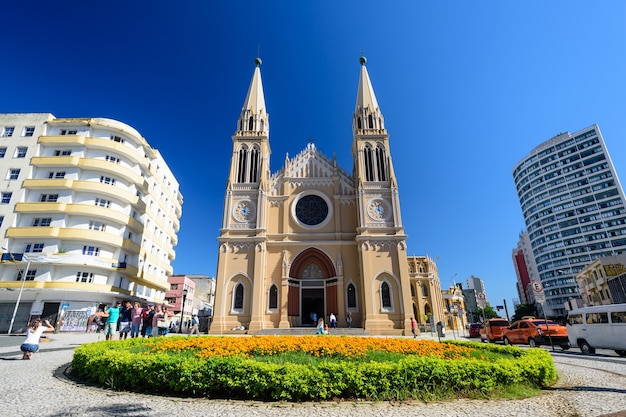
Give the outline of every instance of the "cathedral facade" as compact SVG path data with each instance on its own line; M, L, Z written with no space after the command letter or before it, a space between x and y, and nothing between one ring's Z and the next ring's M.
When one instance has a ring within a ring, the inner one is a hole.
M233 148L225 198L223 221L218 240L218 258L214 314L210 334L228 334L232 329L243 328L252 334L261 330L314 326L318 317L328 318L332 312L338 319L338 326L346 327L348 315L352 318L352 327L362 327L370 334L393 335L411 334L411 316L424 325L432 315L434 322L444 319L440 287L435 262L428 256L407 256L406 235L402 224L398 186L393 167L388 133L362 57L356 104L352 121L353 133L352 146L353 166L351 174L339 167L335 158L327 158L311 143L294 158L286 157L282 169L272 174L270 168L269 119L266 108L258 59L236 130L232 137Z

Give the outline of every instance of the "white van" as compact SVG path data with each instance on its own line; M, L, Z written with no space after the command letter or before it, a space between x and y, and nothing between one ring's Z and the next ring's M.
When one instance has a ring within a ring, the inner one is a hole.
M611 305L596 306L580 308L569 311L567 323L568 337L571 345L579 347L583 354L595 353L595 349L611 349L621 356L626 356L626 304L613 304Z

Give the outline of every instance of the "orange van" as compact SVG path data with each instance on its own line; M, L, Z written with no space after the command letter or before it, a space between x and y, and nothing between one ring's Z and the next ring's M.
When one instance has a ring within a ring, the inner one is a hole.
M481 341L485 342L491 342L502 341L503 339L504 332L507 328L509 326L509 322L505 319L499 318L490 319L483 323L479 332L480 334Z

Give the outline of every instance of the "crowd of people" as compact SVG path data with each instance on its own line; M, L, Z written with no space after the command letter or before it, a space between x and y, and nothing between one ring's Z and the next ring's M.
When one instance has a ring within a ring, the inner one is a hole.
M149 303L143 308L139 302L135 302L133 307L130 301L125 301L124 303L118 302L113 306L108 306L104 305L98 312L89 317L86 331L93 332L103 330L105 335L106 340L113 340L118 330L120 341L127 338L146 337L155 337L167 335L176 326L172 320L173 313L169 311L167 307L157 304ZM195 313L188 324L189 334L199 334L198 326L199 322L197 315Z

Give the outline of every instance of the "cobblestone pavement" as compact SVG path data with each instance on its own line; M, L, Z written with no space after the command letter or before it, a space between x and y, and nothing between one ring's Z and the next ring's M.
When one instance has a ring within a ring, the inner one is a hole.
M408 402L395 403L347 402L327 402L298 404L170 398L111 391L75 384L63 376L63 372L71 360L74 347L83 343L101 340L102 335L65 333L49 335L50 342L42 343L40 351L29 361L21 360L20 344L24 337L12 336L0 336L0 415L18 417L62 417L111 416L133 417L212 416L262 416L301 417L311 415L318 417L409 416L471 416L500 417L504 416L579 417L603 416L626 417L626 359L615 357L599 361L570 354L555 354L554 358L560 377L559 382L539 397L525 400L460 400L436 403Z

